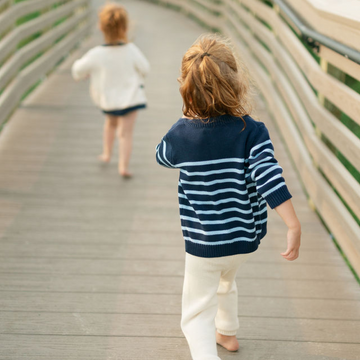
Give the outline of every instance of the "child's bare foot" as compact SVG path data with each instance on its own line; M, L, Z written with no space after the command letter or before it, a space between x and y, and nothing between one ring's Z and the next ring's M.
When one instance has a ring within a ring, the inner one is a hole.
M216 331L216 343L223 347L229 351L235 352L236 351L239 349L239 344L237 339L236 336L226 336L221 334Z
M119 171L119 174L124 178L130 178L132 177L132 173L131 173L127 171Z
M98 156L98 158L101 162L105 163L109 163L110 161L110 156L108 155L102 154Z

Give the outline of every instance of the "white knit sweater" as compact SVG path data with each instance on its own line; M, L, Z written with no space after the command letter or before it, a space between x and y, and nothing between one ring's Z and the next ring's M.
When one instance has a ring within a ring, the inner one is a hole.
M143 83L144 78L149 71L150 67L148 61L136 45L132 43L106 46L97 46L88 51L84 56L73 64L72 70L72 74L75 80L80 80L90 76L90 93L94 103L103 110L120 110L137 105L145 104L146 100Z

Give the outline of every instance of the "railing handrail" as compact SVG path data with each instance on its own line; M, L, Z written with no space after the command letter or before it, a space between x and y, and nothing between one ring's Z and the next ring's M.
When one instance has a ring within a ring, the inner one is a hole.
M359 64L360 64L360 52L353 48L341 43L340 42L322 34L314 29L301 18L292 8L292 7L283 0L271 0L274 4L278 5L281 10L286 16L296 27L300 32L303 40L310 46L314 48L319 48L319 45L323 45L330 49L351 60Z

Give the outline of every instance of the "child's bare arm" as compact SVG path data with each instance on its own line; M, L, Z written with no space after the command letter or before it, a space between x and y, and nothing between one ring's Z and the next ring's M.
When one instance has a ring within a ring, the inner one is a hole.
M287 226L288 227L287 240L287 250L280 254L287 260L292 261L298 258L299 254L300 241L301 235L301 226L299 221L297 217L293 206L291 200L288 200L274 208Z

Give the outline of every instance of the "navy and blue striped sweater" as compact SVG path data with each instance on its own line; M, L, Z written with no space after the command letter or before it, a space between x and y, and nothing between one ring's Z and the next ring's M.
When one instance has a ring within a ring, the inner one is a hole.
M282 170L274 156L274 149L265 125L254 120L249 116L245 116L246 128L240 118L227 115L222 115L207 122L197 119L193 120L182 118L175 123L156 148L156 158L158 163L166 167L180 169L178 190L181 224L187 253L201 257L220 257L256 251L261 239L266 235L267 213L266 202L272 209L291 198L282 175Z

